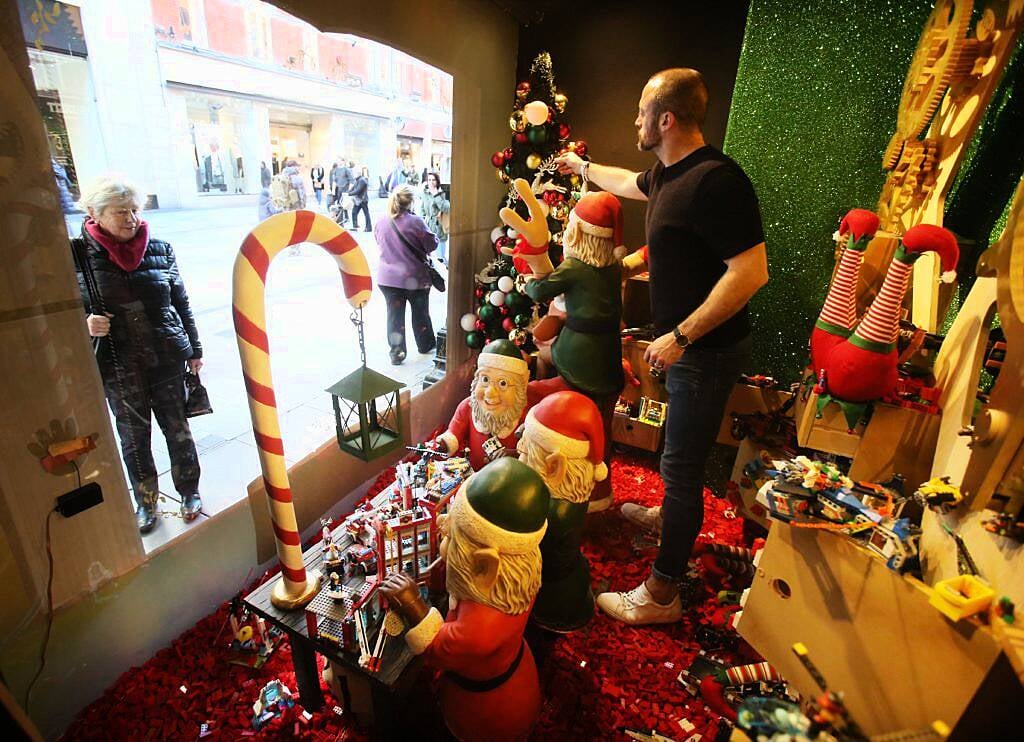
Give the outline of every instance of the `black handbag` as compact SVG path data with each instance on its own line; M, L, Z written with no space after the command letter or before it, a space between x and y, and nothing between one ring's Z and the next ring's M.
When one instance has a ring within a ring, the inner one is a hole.
M184 374L185 388L185 417L190 418L213 413L208 393L201 382L197 373L186 370Z
M440 292L444 292L446 288L445 280L436 269L432 260L426 253L421 250L417 250L398 228L394 219L390 219L390 224L392 228L406 247L417 257L421 260L423 264L427 269L432 286Z

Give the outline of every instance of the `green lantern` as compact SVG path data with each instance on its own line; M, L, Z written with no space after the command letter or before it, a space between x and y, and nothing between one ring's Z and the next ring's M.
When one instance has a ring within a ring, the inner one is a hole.
M362 366L327 389L331 395L336 422L337 440L340 449L364 461L370 461L402 446L402 421L399 392L405 385L366 367L366 362L362 312L361 308L350 317L357 328Z

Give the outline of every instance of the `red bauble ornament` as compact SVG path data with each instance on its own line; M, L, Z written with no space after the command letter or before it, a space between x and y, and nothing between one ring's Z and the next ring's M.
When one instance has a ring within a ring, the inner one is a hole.
M512 317L506 317L502 323L502 327L505 331L509 332L515 329L516 325Z
M576 143L575 153L581 157L586 157L588 150L588 144L584 141L581 140Z
M478 286L474 290L474 296L478 299L482 299L484 295L485 291L483 287Z
M514 135L514 139L516 143L522 144L527 142L527 136L525 132L518 132Z
M503 152L500 151L493 154L491 159L492 165L496 168L501 168L504 164L504 157Z
M516 94L517 98L521 99L525 99L529 94L531 89L530 82L524 81L517 84L516 90Z
M551 197L552 191L545 191L541 197L542 201L550 205L551 201Z
M483 332L486 328L486 324L483 320L479 319L474 324L475 330Z
M514 153L511 147L505 149L502 153L504 163L507 163L513 160L514 156Z
M558 127L558 136L559 140L564 140L568 139L571 133L571 127L565 123L561 123Z
M502 317L509 315L510 311L508 306L507 305L503 305L499 307L498 308L498 309Z

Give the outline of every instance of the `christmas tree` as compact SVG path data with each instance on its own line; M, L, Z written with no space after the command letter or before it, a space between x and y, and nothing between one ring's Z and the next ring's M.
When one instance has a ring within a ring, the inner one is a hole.
M525 219L530 215L510 182L518 177L526 179L540 199L546 214L551 237L550 257L556 267L561 259L561 235L570 212L581 195L578 190L582 184L577 175L559 175L554 159L565 152L574 151L583 158L588 154L586 142L570 140L571 128L562 118L568 103L567 97L556 90L550 54L545 52L538 55L531 65L529 79L517 84L509 123L512 133L510 145L490 157L498 178L508 186L507 195L498 206L512 208ZM491 340L507 337L527 352L534 349L529 330L541 310L522 291L524 279L518 273L529 269L502 252L514 247L517 235L514 230L501 225L492 230L491 239L496 256L476 276L474 292L476 310L462 316L460 323L470 348L478 349Z

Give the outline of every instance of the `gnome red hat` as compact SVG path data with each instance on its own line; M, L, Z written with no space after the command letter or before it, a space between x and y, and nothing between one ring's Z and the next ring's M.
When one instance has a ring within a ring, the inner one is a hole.
M580 229L588 234L613 240L613 245L617 248L623 244L623 216L621 203L617 197L610 193L602 191L588 193L579 200L570 215L570 219L575 219Z
M558 451L571 459L587 458L593 464L595 481L602 481L608 477L608 469L603 460L605 441L603 423L597 406L585 395L572 391L561 391L549 395L529 410L525 423L525 435L549 451Z

